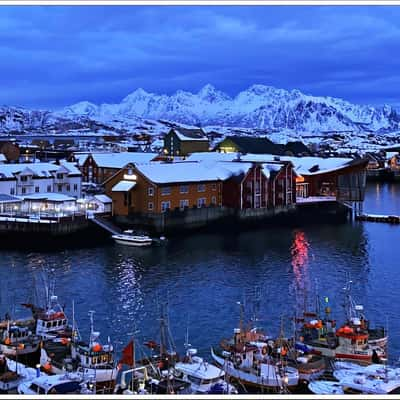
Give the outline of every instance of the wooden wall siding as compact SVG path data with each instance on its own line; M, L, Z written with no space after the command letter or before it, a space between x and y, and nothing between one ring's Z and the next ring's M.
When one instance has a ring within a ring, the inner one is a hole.
M268 203L268 180L262 171L262 168L259 166L254 166L249 172L246 176L243 182L242 197L242 209L253 208L263 208L267 207Z
M336 171L308 176L304 175L304 182L309 184L309 196L313 196L330 195L335 196L338 194L339 182L340 180L342 195L341 193L342 200L346 200L346 196L344 192L349 189L349 193L355 190L362 194L356 197L362 198L365 190L365 180L364 176L367 164L367 160L364 164L346 167ZM347 199L350 201L358 201L349 199L353 197L354 193ZM329 190L325 188L331 188Z
M101 184L107 179L116 173L120 169L116 168L109 168L99 167L90 155L85 161L80 168L83 176L82 178L84 182L91 182ZM92 177L90 180L89 172L92 167Z
M196 152L204 152L209 151L209 141L189 140L181 141L174 131L170 131L169 133L165 135L164 140L164 149L168 150L168 155L173 156L182 156L190 154Z
M191 183L186 184L176 183L168 185L157 185L150 181L136 169L132 169L137 178L135 187L130 191L131 195L131 204L124 204L123 192L112 192L112 187L122 180L124 175L128 172L128 167L121 170L105 183L105 191L107 195L113 199L113 205L114 215L127 215L134 212L141 213L161 213L162 205L162 201L170 201L170 211L180 207L180 200L189 200L188 208L197 207L199 198L205 198L205 206L209 206L213 205L212 198L215 197L217 207L222 205L222 184L220 181ZM162 187L171 187L171 193L163 196ZM180 193L181 186L189 186L189 193ZM198 184L205 184L205 192L198 192ZM153 188L153 195L149 195L149 188ZM149 203L153 203L153 207L149 209ZM215 190L213 185L215 183Z
M271 207L280 206L284 206L294 204L296 201L296 185L295 174L292 165L288 163L283 166L279 172L270 180L269 202Z
M173 210L180 207L180 200L188 200L188 208L198 207L198 199L203 198L205 199L205 206L212 206L212 198L215 197L216 202L215 206L221 206L222 202L222 184L218 181L214 182L202 182L186 184L181 184L161 185L157 187L157 202L155 212L161 213L161 203L165 201L170 201L170 209ZM167 195L163 194L162 195L163 187L170 187L171 193ZM188 193L181 193L181 186L188 186ZM205 185L205 191L199 192L198 189L198 185Z

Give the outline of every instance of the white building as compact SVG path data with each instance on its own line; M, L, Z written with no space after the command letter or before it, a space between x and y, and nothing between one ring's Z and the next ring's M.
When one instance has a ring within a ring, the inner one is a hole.
M0 194L7 194L13 196L19 196L23 197L30 194L57 193L77 198L81 197L81 188L82 176L80 171L73 163L63 162L59 165L48 163L31 163L9 164L0 164Z

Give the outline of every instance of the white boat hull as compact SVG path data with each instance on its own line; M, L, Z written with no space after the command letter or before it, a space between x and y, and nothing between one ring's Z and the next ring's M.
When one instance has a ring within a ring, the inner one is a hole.
M144 240L136 240L127 238L127 239L119 237L115 235L111 237L115 240L115 242L122 245L138 247L144 247L151 246L152 242L152 239Z
M299 373L292 368L288 369L287 378L288 378L287 382L283 382L282 377L277 373L277 369L275 365L271 365L271 368L268 369L268 375L259 376L234 367L233 363L215 354L212 348L211 350L211 355L215 362L224 370L227 375L236 379L245 385L254 386L267 390L275 390L284 386L287 387L296 387L299 382Z

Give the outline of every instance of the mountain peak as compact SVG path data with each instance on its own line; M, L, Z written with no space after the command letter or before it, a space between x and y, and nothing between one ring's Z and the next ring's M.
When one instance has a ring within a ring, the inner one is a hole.
M203 100L207 101L211 103L227 100L231 98L225 93L216 89L213 85L209 84L207 84L202 88L201 88L197 94L197 96Z

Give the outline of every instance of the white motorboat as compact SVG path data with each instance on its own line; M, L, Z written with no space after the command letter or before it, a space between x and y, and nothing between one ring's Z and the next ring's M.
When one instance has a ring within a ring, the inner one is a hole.
M0 355L0 392L6 392L15 389L23 382L29 380L34 379L36 375L36 370L32 368L27 367L22 364L6 358L2 355Z
M191 348L189 348L186 353L186 357L181 361L175 364L175 370L180 373L183 380L189 382L191 386L192 393L197 393L202 394L206 393L213 394L238 394L236 388L225 380L225 374L223 370L203 360L203 358L196 356L198 350Z
M116 243L124 245L140 247L144 247L152 245L153 241L153 239L147 235L143 235L135 234L133 230L125 230L124 232L120 234L112 235L112 237L115 241Z
M62 375L43 375L32 380L21 383L18 387L18 393L21 394L39 395L48 394L94 394L93 388L96 387L92 381L84 380L82 375L77 373L67 373Z
M311 392L315 394L326 395L344 394L344 392L342 386L339 382L322 380L320 381L316 380L318 381L313 381L308 384L308 387Z
M359 373L354 374L350 374L344 377L339 381L345 391L349 391L358 393L369 394L381 395L392 394L400 394L400 379L384 379L370 375Z

